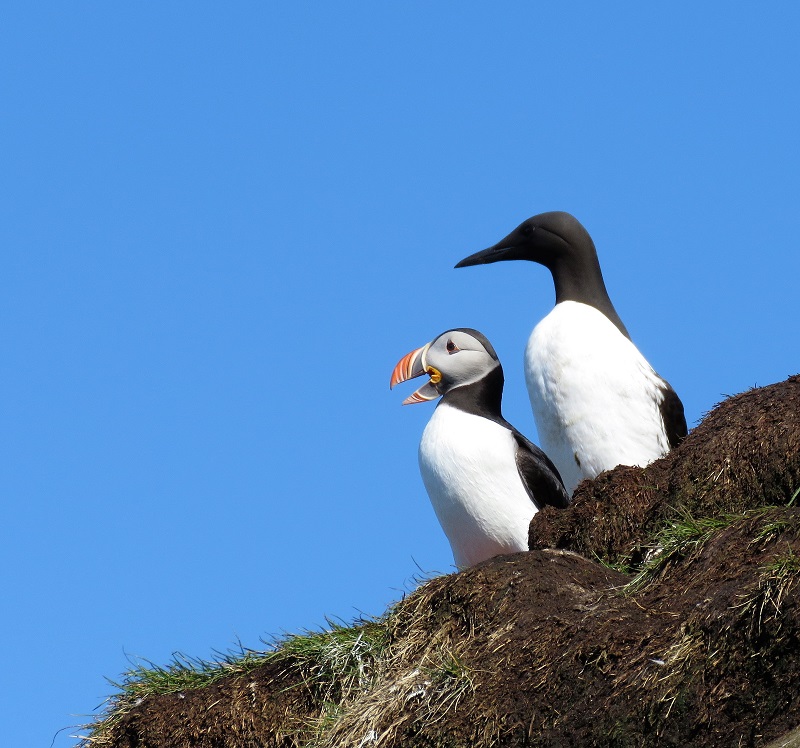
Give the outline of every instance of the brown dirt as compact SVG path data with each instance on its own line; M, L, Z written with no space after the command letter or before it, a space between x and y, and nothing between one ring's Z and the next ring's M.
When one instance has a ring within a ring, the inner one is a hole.
M215 746L221 748L280 748L297 745L296 736L302 732L305 720L314 708L312 695L299 676L284 665L266 665L245 676L224 679L205 688L145 698L118 722L101 744L147 748L189 746Z
M675 507L684 507L698 516L714 516L769 504L784 504L800 484L800 376L793 376L784 382L740 394L723 401L669 454L646 468L618 467L578 486L570 511L564 513L547 506L533 518L529 538L529 548L562 548L614 562L630 559L635 563L641 560L643 541L668 518L675 516Z
M764 746L800 723L800 508L787 505L800 483L800 376L785 382L739 395L720 404L671 455L645 469L618 468L580 486L570 510L540 512L531 524L531 552L493 559L463 572L430 580L398 605L387 620L389 642L372 686L353 697L315 738L314 745L333 748L481 746L608 747ZM111 724L102 744L120 748L309 746L308 720L321 716L324 707L288 662L182 694L147 697ZM698 517L727 517L726 525L664 567L661 573L634 593L622 587L632 579L592 559L641 559L657 531L680 512Z

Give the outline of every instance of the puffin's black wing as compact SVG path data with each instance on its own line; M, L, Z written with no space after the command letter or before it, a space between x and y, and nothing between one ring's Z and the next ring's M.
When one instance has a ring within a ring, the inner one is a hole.
M515 429L511 431L517 444L515 459L518 470L529 495L535 506L540 509L545 505L551 505L560 508L566 508L569 504L570 498L565 489L558 470L544 452Z
M671 448L676 447L683 439L687 434L688 431L682 402L670 385L666 381L662 380L663 384L662 390L663 394L663 398L659 406L667 438Z

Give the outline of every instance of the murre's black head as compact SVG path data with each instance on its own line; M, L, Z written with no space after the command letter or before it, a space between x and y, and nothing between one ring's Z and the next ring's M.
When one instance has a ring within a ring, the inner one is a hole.
M543 265L551 271L554 281L557 304L563 301L577 301L594 307L607 316L623 334L629 337L607 294L595 247L590 235L580 222L571 214L560 211L540 213L526 220L495 245L467 257L456 264L456 268L485 264L508 260L529 260Z
M526 220L495 245L461 260L455 268L492 263L505 260L528 260L536 262L552 269L567 257L596 257L596 251L590 236L584 227L569 213L558 211L541 213Z

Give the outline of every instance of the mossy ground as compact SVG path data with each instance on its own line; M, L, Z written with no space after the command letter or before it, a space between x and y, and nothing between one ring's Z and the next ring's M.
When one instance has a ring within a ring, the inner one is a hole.
M574 505L565 512L542 511L531 524L531 552L491 560L458 574L430 579L380 619L288 638L262 651L243 650L211 664L180 658L165 668L143 667L128 673L84 744L120 748L163 748L176 745L241 747L494 746L762 746L800 723L800 507L800 377L725 400L670 455L647 468L619 468L579 487Z

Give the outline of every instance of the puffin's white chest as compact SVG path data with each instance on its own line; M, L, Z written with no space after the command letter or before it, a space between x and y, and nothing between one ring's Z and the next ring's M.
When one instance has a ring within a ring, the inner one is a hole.
M567 301L559 304L533 329L524 355L526 380L541 446L557 467L570 495L581 480L620 465L645 465L666 453L670 449L659 407L663 397L663 382L633 344L598 310L582 303Z
M419 461L422 478L439 521L450 542L456 566L464 568L496 555L527 550L528 526L536 510L523 485L515 461L516 445L512 433L501 425L482 417L468 414L441 402L424 430L419 449Z

